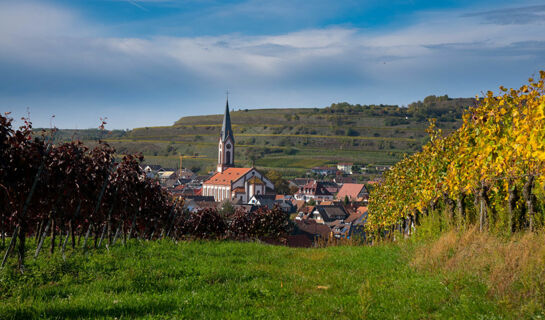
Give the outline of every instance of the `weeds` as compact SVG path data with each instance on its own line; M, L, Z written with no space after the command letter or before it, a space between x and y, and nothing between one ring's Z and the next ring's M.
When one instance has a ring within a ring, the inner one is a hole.
M485 232L479 232L476 227L462 232L451 231L444 234L437 240L416 249L410 264L418 270L442 274L446 281L459 283L468 278L480 279L482 283L486 285L489 297L496 300L505 307L513 310L521 316L531 314L542 314L545 309L545 248L545 233L526 233L514 236L510 239L504 239Z

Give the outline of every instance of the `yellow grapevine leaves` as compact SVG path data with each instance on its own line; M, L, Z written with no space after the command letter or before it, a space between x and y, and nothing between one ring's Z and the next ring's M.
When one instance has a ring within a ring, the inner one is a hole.
M407 156L385 173L381 184L371 192L367 227L368 231L375 231L395 224L408 217L429 207L431 203L445 196L454 199L462 194L474 193L484 184L488 185L492 197L496 194L507 201L510 183L521 183L529 172L536 177L536 183L545 184L545 71L540 71L540 79L536 82L530 77L529 83L518 89L508 89L501 86L499 95L495 96L492 91L488 91L484 97L480 98L478 106L469 108L462 118L463 122L459 129L447 136L443 136L442 132L436 128L434 120L430 121L430 126L427 131L430 136L430 142L423 147L421 152Z

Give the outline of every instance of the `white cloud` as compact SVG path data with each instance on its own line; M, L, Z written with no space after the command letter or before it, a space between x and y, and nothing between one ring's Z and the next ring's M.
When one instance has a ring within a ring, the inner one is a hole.
M246 102L273 105L328 104L332 99L357 100L361 103L403 103L442 90L470 96L491 84L492 75L513 79L513 69L521 75L545 67L545 24L537 22L531 25L482 23L480 15L468 16L460 12L453 13L433 12L423 14L417 23L402 29L377 32L342 27L299 31L277 35L250 36L238 34L203 37L179 37L159 36L148 38L123 38L110 36L104 29L63 8L34 3L21 5L0 4L0 65L8 69L0 77L0 93L12 101L31 96L52 98L54 102L72 94L81 95L91 102L103 103L109 99L139 101L155 94L166 101L171 97L179 98L180 91L195 95L194 100L208 101L204 92L234 86L247 94ZM464 75L473 78L458 83L457 78ZM390 86L399 86L399 91L392 90Z

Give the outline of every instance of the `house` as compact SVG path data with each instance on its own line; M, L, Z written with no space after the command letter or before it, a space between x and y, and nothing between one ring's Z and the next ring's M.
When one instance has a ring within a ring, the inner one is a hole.
M195 212L206 209L218 209L218 203L214 201L213 197L192 196L194 197L186 196L184 204L184 208L191 212Z
M146 176L147 177L152 179L155 178L155 177L157 173L161 168L161 167L162 166L158 165L149 164L142 167L141 167Z
M304 200L295 200L294 203L295 206L297 211L301 211L306 205L306 201Z
M318 202L329 200L333 200L333 195L327 190L326 185L322 182L314 180L301 187L298 192L294 195L296 200L303 200L306 202L310 201L311 199Z
M298 210L298 214L295 218L295 220L304 220L309 218L314 210L315 206L306 206L299 209Z
M317 205L314 209L311 214L308 218L314 220L318 223L326 224L331 223L337 220L344 220L349 217L348 212L341 206L335 205L331 205L327 206Z
M335 204L334 201L322 201L320 204L320 205L325 206L329 205L333 205Z
M350 201L362 201L368 199L368 192L364 184L345 183L341 188L336 196L337 200L341 201L345 201L346 197Z
M346 183L355 183L357 182L355 177L351 176L346 176L338 175L332 180L336 183L341 186Z
M183 196L184 194L184 189L186 189L186 187L184 185L180 184L172 188L168 188L170 189L167 191L171 192L169 193L175 196Z
M197 188L197 189L201 188L204 182L209 179L212 175L201 175L197 176L194 176L192 179L188 184L189 187L193 188Z
M294 204L293 200L291 199L283 198L285 199L275 199L274 201L276 206L278 206L283 212L288 213L292 213L296 212L296 207Z
M318 223L312 220L304 220L300 221L295 221L295 229L293 234L298 234L305 233L310 235L312 242L316 241L319 238L323 238L328 239L331 235L331 229L327 226L323 224Z
M266 195L260 194L262 195L253 195L248 202L248 204L261 207L266 207L269 209L273 209L275 205L275 195Z
M322 175L324 176L331 175L335 175L337 171L337 168L335 167L327 167L321 166L323 167L315 167L311 168L311 172L318 175Z
M345 222L351 223L358 220L359 219L367 213L367 207L362 207L364 206L360 207L357 210L349 215L349 217L345 219ZM361 208L361 210L359 209Z
M295 187L299 188L312 181L314 180L311 178L296 178L292 180L289 180L289 187Z
M354 239L366 240L365 225L368 216L367 207L359 207L356 214L354 215L354 219L352 219L352 214L347 220L351 225L349 236L349 238Z
M294 195L285 195L277 194L275 197L275 201L289 201L291 202L295 200L296 199L292 196Z
M159 171L156 175L161 183L165 182L166 180L177 179L178 176L177 175L175 171Z
M321 181L321 183L327 190L329 192L333 195L337 193L339 191L340 187L338 184L333 181Z
M378 171L381 172L383 172L390 169L392 167L388 165L378 165L374 168Z
M193 174L193 171L189 169L184 168L181 170L179 170L179 177L182 179L192 181L196 176L194 172Z
M351 226L351 224L341 220L336 220L335 222L329 225L330 226L333 237L338 238L349 238L350 234Z
M274 194L274 184L269 180L260 172L254 168L235 168L235 141L230 118L228 100L226 104L222 127L220 134L218 148L218 161L216 173L203 183L202 194L206 196L213 196L216 202L220 202L227 200L231 201L236 200L246 204L254 195Z
M353 163L338 163L337 165L337 169L341 171L346 174L350 174L354 173L352 171Z

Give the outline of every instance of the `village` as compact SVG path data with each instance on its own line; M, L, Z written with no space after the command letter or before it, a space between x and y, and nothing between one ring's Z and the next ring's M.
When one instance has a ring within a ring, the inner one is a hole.
M278 209L289 215L294 227L287 240L290 246L308 247L317 245L320 241L328 241L334 239L365 239L364 227L366 222L369 190L380 181L376 179L358 183L354 176L357 170L365 171L369 168L359 168L352 163L340 162L335 166L310 167L306 177L294 178L287 181L289 192L279 193L267 176L254 167L243 168L235 166L235 139L231 125L228 100L225 108L218 146L218 161L216 170L206 175L198 175L186 168L166 168L152 164L142 165L142 169L148 178L152 178L174 197L183 201L184 210L195 212L206 209L230 211L241 210L245 212L251 212L260 208ZM373 169L380 172L388 170L390 166L378 166Z

